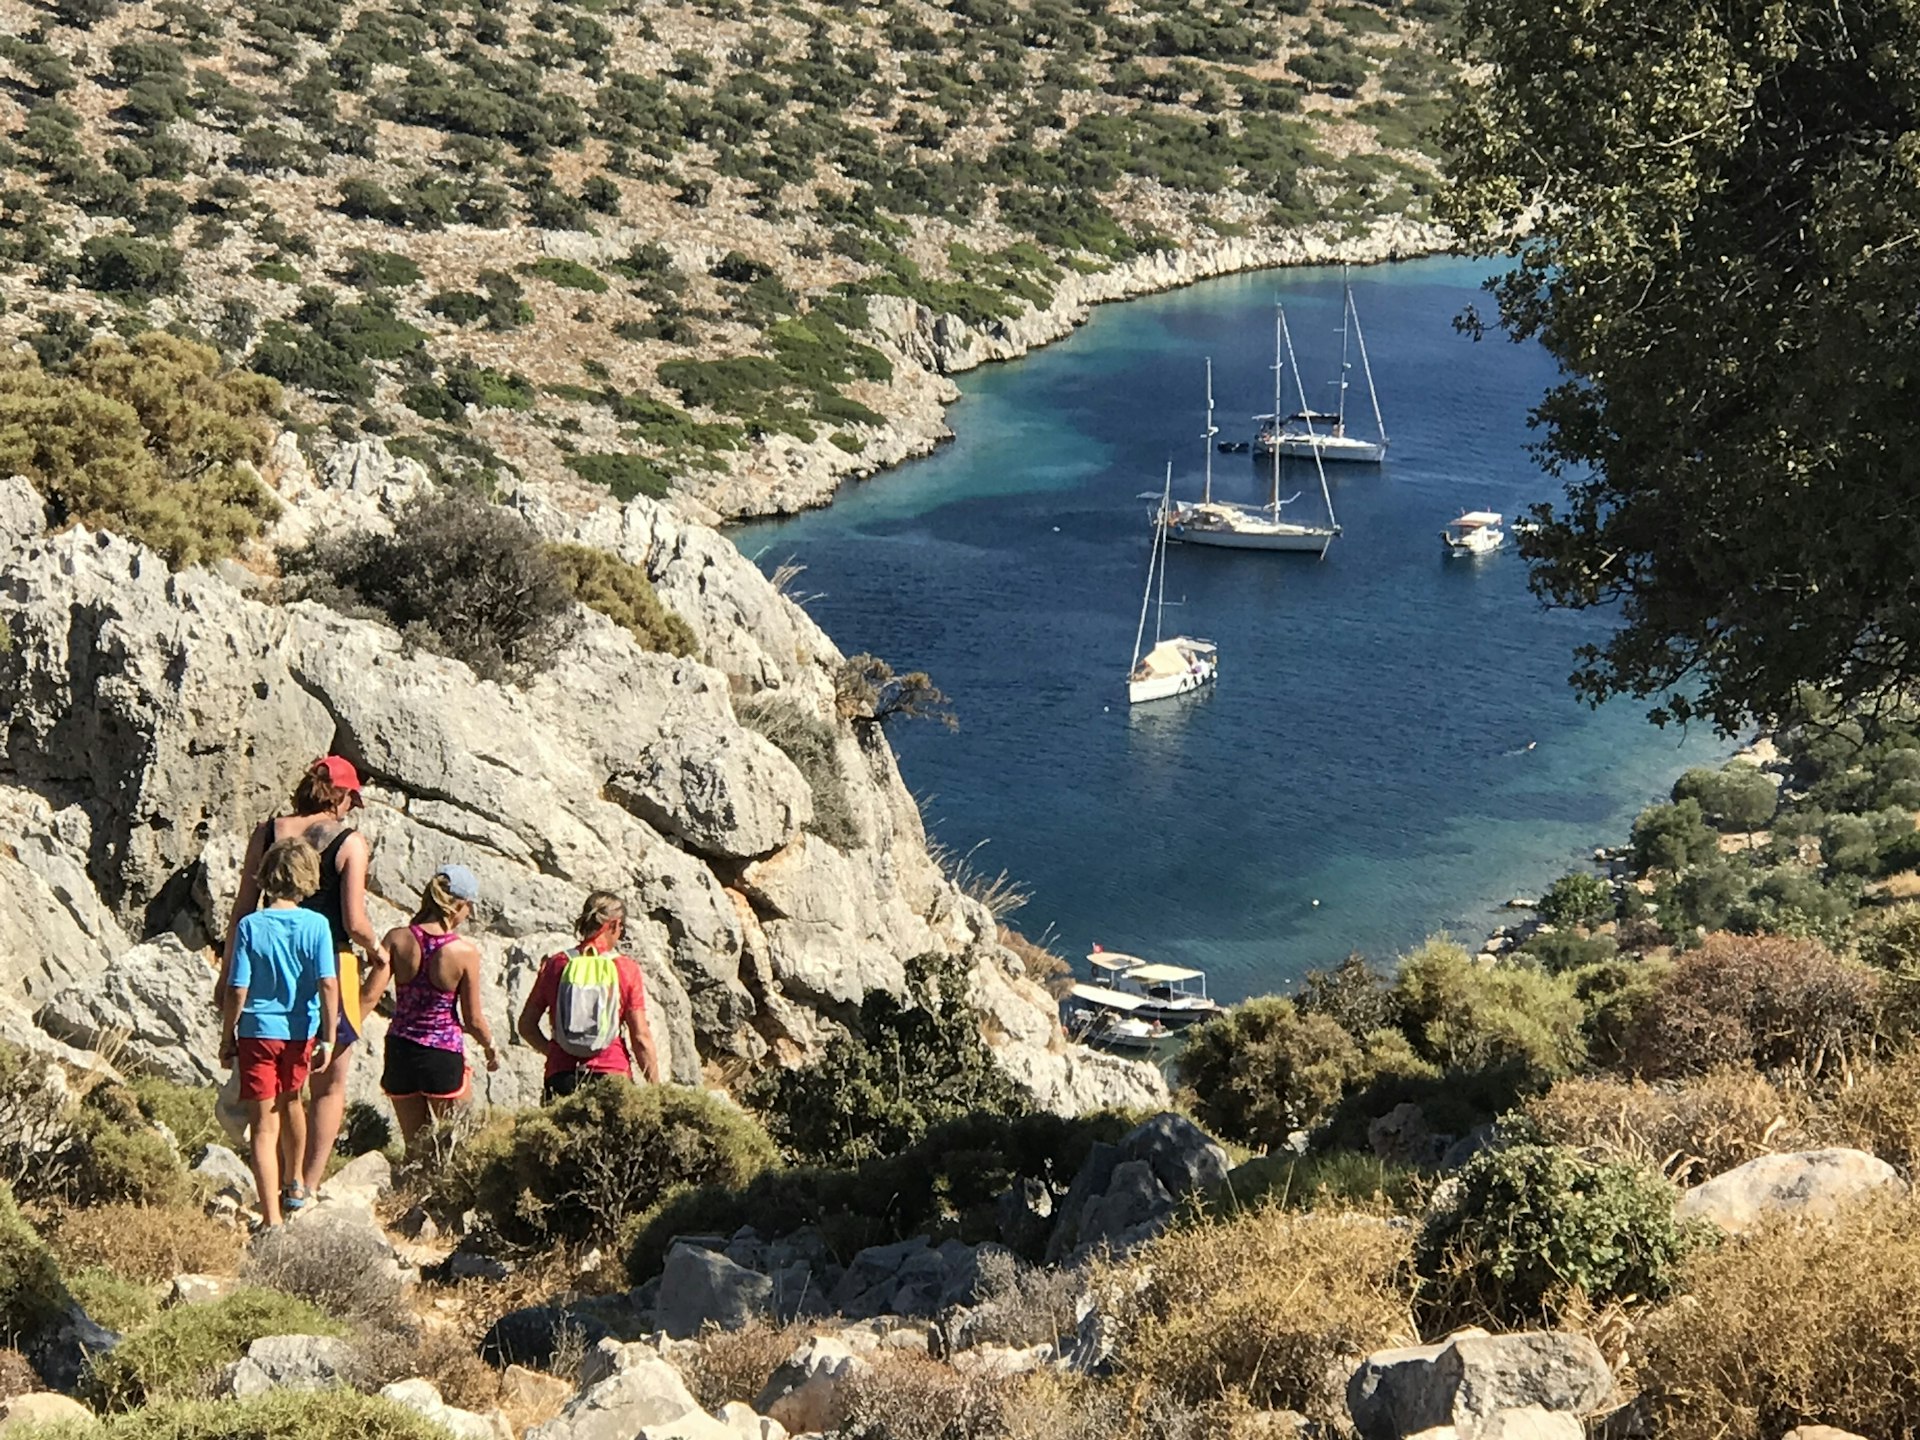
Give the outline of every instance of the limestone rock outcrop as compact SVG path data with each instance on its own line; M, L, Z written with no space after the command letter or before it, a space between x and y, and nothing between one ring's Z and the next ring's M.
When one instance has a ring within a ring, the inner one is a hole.
M1904 1197L1908 1187L1891 1165L1863 1151L1841 1148L1762 1155L1690 1189L1680 1199L1675 1211L1681 1218L1705 1220L1732 1234L1746 1233L1770 1218L1828 1219L1842 1208L1880 1194Z
M1494 1336L1470 1329L1435 1344L1375 1352L1358 1368L1348 1384L1348 1407L1361 1440L1399 1440L1419 1434L1437 1440L1556 1440L1575 1440L1583 1431L1578 1417L1599 1410L1613 1393L1613 1376L1595 1344L1585 1336L1566 1332L1535 1332Z
M359 824L374 843L369 879L376 929L402 921L437 866L457 858L476 871L484 894L487 1016L504 1039L543 957L562 946L584 893L603 886L629 895L629 944L647 970L656 1043L674 1080L697 1084L709 1059L794 1060L812 1053L873 989L901 992L906 959L931 952L966 958L1008 1070L1050 1110L1155 1104L1165 1087L1152 1068L1064 1045L1046 992L1018 978L986 909L953 889L928 853L918 813L882 737L856 735L833 709L833 643L722 537L644 500L575 517L532 491L511 498L543 535L605 547L643 568L698 638L700 659L646 653L620 627L587 611L548 671L520 686L478 681L460 662L412 650L391 629L307 602L275 605L264 588L206 568L173 572L139 544L77 527L45 535L37 495L17 478L0 483L0 512L23 520L0 544L0 613L11 642L0 651L0 813L13 839L0 855L0 1003L37 1012L48 1033L85 1046L117 1018L139 1063L193 1083L214 1075L211 945L224 931L248 836L316 755L347 754L368 782ZM353 524L380 525L422 478L370 441L312 468L293 450L279 467L292 513L338 510ZM773 699L835 729L856 839L836 847L810 831L812 792L794 762L739 718L740 697ZM476 1089L493 1103L528 1103L539 1094L539 1057L509 1042L499 1073L475 1072ZM376 1099L384 1021L369 1017L349 1093Z

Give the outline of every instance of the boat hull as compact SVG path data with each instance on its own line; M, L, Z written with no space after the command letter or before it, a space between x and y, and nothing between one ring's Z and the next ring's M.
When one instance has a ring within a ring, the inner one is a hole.
M1504 542L1504 536L1488 542L1477 544L1461 543L1450 536L1442 535L1445 552L1449 557L1465 557L1470 558L1494 553L1500 549Z
M1211 1019L1221 1013L1221 1007L1214 1005L1203 1007L1184 1006L1180 1007L1161 1005L1150 1001L1133 1012L1140 1019L1157 1022L1165 1028L1171 1030L1187 1028Z
M1386 443L1320 434L1312 435L1288 434L1282 436L1277 445L1283 458L1312 459L1317 451L1322 463L1353 463L1378 464L1383 462L1387 448ZM1263 440L1255 453L1269 458L1273 452L1272 441Z
M1169 538L1180 543L1232 549L1321 553L1338 532L1310 527L1277 527L1272 529L1248 530L1190 526L1174 520L1168 527Z
M1143 680L1129 680L1128 695L1130 704L1140 704L1173 697L1200 689L1213 683L1217 673L1216 667L1209 666L1198 672L1189 671L1177 675L1154 677Z

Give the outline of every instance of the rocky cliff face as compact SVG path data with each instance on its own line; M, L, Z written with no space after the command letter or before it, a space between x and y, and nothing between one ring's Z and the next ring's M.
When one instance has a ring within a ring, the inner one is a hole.
M0 615L10 641L0 650L0 822L0 992L15 1008L0 1033L18 1032L24 1011L59 1038L92 1044L122 1015L136 1057L186 1077L212 1074L211 943L223 930L247 836L316 755L337 750L366 776L376 927L398 921L437 866L457 857L482 879L492 1025L505 1038L539 959L559 946L585 892L603 886L625 892L650 981L656 1037L677 1081L698 1082L709 1062L790 1062L811 1053L870 989L901 990L906 958L931 951L966 956L1007 1067L1051 1109L1150 1103L1163 1086L1150 1070L1065 1046L1044 993L996 943L991 915L949 885L927 853L919 817L882 738L858 738L833 711L833 643L722 537L645 501L575 517L531 490L515 500L543 534L602 545L643 567L700 639L699 660L646 653L612 623L587 613L549 671L523 688L478 681L461 663L409 650L392 630L305 602L281 606L240 566L173 573L138 544L77 528L48 535L37 496L21 480L0 483ZM276 447L274 483L290 504L280 539L339 524L378 526L424 477L374 444L346 447L314 474L290 442ZM808 832L812 792L790 759L735 717L737 700L770 695L834 726L857 840L840 850ZM537 1059L519 1046L485 1088L494 1102L524 1103L538 1092ZM355 1083L368 1096L377 1088L380 1022L375 1021Z

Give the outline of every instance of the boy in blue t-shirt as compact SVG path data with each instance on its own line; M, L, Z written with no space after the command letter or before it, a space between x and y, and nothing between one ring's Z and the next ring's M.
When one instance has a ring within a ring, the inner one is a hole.
M299 1096L310 1072L323 1072L331 1062L340 1011L336 962L330 925L319 913L299 908L299 902L319 889L319 854L304 840L292 838L271 845L260 863L259 886L268 906L243 918L237 929L224 1012L222 1063L238 1063L240 1094L251 1128L251 1159L264 1226L280 1225L283 1203L297 1209L309 1198L297 1174L283 1193L278 1141L282 1124L287 1127L292 1155L305 1153L306 1112Z

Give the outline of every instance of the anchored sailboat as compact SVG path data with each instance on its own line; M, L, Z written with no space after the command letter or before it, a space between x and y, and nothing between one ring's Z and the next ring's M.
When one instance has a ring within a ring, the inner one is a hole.
M1277 400L1273 414L1254 417L1266 422L1255 441L1256 452L1264 457L1275 452L1293 458L1315 457L1327 462L1380 463L1387 453L1388 441L1353 294L1343 269L1342 359L1339 378L1333 383L1337 390L1336 408L1332 413L1312 410L1302 393L1302 408L1280 420ZM1350 338L1357 346L1376 425L1377 440L1366 440L1346 434L1346 412L1350 369L1349 350Z
M1163 639L1164 586L1168 525L1161 523L1155 525L1146 586L1129 675L1128 698L1132 705L1193 691L1213 682L1217 673L1217 655L1214 643L1184 636ZM1155 611L1155 644L1143 656L1144 632L1149 607ZM1159 514L1164 517L1171 506L1171 466L1169 462Z
M1206 470L1201 500L1163 508L1155 514L1155 526L1181 542L1225 548L1312 552L1322 555L1341 530L1333 516L1330 494L1318 451L1312 452L1329 518L1326 526L1299 524L1283 519L1283 508L1299 498L1297 494L1284 500L1280 496L1280 452L1270 448L1271 482L1268 500L1263 507L1212 500L1213 408L1210 359L1207 368ZM1285 367L1292 363L1298 387L1299 379L1283 309L1276 304L1275 359L1273 366L1275 412L1280 408Z

